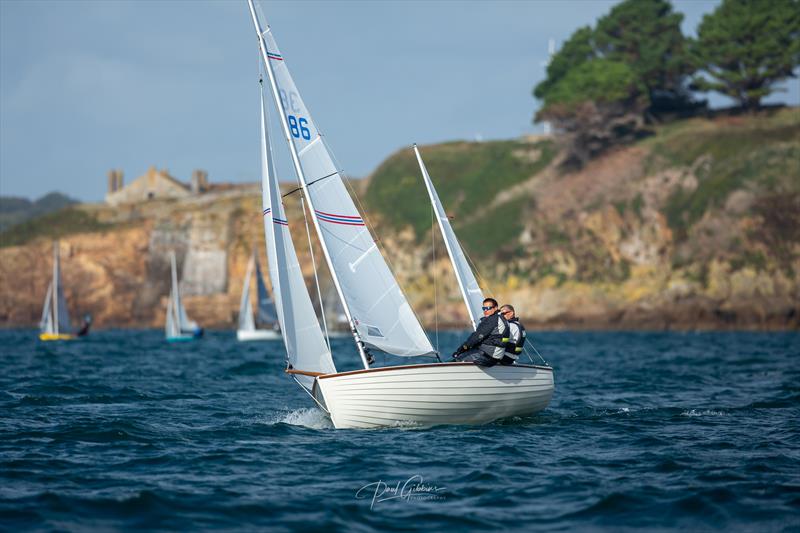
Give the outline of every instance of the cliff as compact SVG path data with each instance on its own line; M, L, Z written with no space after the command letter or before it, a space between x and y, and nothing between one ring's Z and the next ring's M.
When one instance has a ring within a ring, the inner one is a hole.
M420 148L461 241L482 275L484 287L501 301L514 303L531 328L792 328L800 326L800 115L795 107L757 115L686 120L659 127L653 136L597 159L580 171L564 170L561 149L555 139L538 138L478 143L456 142ZM93 312L98 326L162 326L168 286L168 250L178 251L189 313L206 326L230 327L234 324L247 257L254 245L264 261L259 190L256 185L187 199L157 200L119 207L84 205L31 221L0 236L0 324L29 326L38 320L50 269L50 238L60 236L67 296L73 313ZM368 180L357 184L368 218L410 301L426 324L465 325L465 316L441 239L432 229L431 211L412 150L406 148L388 158ZM294 237L309 280L312 273L298 193L285 198Z

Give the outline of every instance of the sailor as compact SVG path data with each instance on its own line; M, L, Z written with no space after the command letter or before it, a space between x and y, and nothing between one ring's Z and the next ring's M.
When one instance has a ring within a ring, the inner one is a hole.
M474 362L481 366L491 367L501 361L504 355L506 343L508 342L509 326L507 321L498 311L498 302L492 298L486 298L483 302L482 310L484 315L479 322L475 330L469 337L453 354L453 361L460 362Z
M520 323L513 306L509 304L505 304L500 309L500 313L507 321L509 325L509 340L505 347L505 353L499 364L510 365L515 363L518 359L524 348L526 333L524 326Z
M86 314L83 321L82 325L80 329L77 333L77 336L80 337L88 335L90 327L92 322L92 318L90 314Z

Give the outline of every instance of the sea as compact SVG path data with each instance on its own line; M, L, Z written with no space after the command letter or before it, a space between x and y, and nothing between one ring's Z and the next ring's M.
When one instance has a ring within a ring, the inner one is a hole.
M482 426L395 427L375 430L337 430L283 370L286 356L281 342L238 343L232 331L211 331L200 341L166 344L162 331L99 331L74 342L41 343L33 330L3 330L0 341L0 531L389 531L410 530L441 531L800 531L800 335L796 333L742 333L530 332L534 345L555 371L555 393L549 408L534 416L502 420ZM360 364L350 339L334 339L333 347L339 369L356 369ZM444 354L453 352L464 332L431 333ZM397 363L395 358L378 356L378 364Z

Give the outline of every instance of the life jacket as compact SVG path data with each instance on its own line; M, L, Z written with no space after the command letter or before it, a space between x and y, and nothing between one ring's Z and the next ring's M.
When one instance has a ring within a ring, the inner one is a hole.
M492 320L497 321L492 325L494 326L490 334L482 341L480 346L481 350L492 358L501 360L505 352L505 347L509 340L509 325L507 320L499 313L482 318L482 320Z
M522 352L525 344L526 332L524 326L520 323L518 318L516 317L508 321L510 333L509 334L509 340L505 346L505 355L515 360L517 360Z

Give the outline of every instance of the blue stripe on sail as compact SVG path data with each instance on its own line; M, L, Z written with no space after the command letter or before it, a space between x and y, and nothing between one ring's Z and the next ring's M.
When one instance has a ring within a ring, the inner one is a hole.
M319 219L326 222L344 225L359 226L363 226L365 225L362 218L357 216L340 215L336 215L315 210L316 213Z

